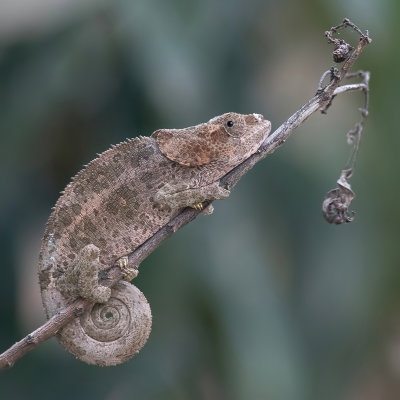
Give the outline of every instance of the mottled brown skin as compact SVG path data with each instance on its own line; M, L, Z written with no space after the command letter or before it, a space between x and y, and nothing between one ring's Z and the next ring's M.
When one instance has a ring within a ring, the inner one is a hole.
M79 296L103 303L110 298L110 290L98 284L98 271L108 269L124 256L132 252L185 207L197 205L205 201L226 198L230 192L217 185L220 178L256 151L270 131L270 123L257 114L242 115L233 113L229 113L213 118L209 122L185 129L158 130L150 137L144 137L128 140L104 152L74 177L57 202L47 224L42 243L39 262L39 276L43 302L48 319ZM108 363L101 359L101 353L96 349L96 359L90 360L87 356L81 357L82 349L75 351L76 343L69 346L69 340L61 333L60 340L73 354L87 362L104 365L112 365L119 362ZM73 335L70 328L64 330L65 335Z

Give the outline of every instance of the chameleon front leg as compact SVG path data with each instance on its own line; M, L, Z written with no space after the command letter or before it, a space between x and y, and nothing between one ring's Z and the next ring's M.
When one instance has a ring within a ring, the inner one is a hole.
M230 191L221 187L218 182L213 182L215 183L196 188L191 188L185 185L172 185L168 183L163 186L157 193L155 197L155 201L161 208L168 207L172 209L177 209L185 207L192 207L198 209L202 209L203 207L202 202L220 199L224 199L228 197L230 193Z

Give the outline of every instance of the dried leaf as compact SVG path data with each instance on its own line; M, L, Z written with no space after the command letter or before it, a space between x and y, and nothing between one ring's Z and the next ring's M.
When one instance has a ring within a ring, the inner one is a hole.
M354 199L355 195L348 180L351 176L352 172L351 169L342 170L341 175L337 182L338 187L328 192L322 204L322 211L325 218L329 223L339 224L351 222L354 220L354 212L349 213L348 209L352 200Z

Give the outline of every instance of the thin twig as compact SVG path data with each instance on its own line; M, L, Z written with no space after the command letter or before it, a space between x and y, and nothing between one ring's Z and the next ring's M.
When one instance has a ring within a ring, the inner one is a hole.
M346 166L341 172L336 187L328 192L322 204L322 213L327 222L337 224L337 225L354 221L354 212L349 212L350 205L355 196L355 194L351 187L349 180L353 175L363 128L368 115L369 99L369 85L370 73L364 71L348 72L354 63L354 58L356 54L360 54L364 46L372 41L368 35L368 31L364 34L353 24L349 20L345 19L343 24L333 28L326 35L330 42L335 42L332 35L341 27L350 26L361 35L359 43L355 51L351 54L347 56L347 60L344 64L340 73L340 79L362 78L362 82L354 85L345 85L335 88L330 99L322 110L323 113L328 109L337 94L353 90L361 90L364 94L364 107L360 109L361 115L361 119L356 123L354 128L347 133L347 140L349 144L353 146L349 159ZM343 46L342 39L339 46ZM334 52L337 51L337 46Z
M347 92L357 90L368 91L368 82L365 78L363 83L339 86L344 77L353 76L349 72L362 50L370 41L368 33L364 34L346 18L342 24L332 28L326 36L334 44L344 45L333 38L333 33L343 27L350 26L360 34L360 41L356 49L349 53L340 71L331 69L331 82L323 89L322 84L327 75L325 72L320 81L317 94L307 102L269 136L255 153L238 166L225 175L220 181L220 185L231 190L245 174L258 162L273 152L283 144L298 126L306 120L310 115L319 110L326 110L336 95ZM89 301L80 298L54 316L40 327L0 355L0 369L12 367L16 361L42 342L57 334L60 329L82 313L87 308L93 304ZM159 246L163 241L185 225L193 220L199 215L200 211L190 208L186 208L181 213L171 220L150 238L129 255L129 264L139 266L141 262ZM101 280L102 284L111 287L122 278L120 267L111 267L108 271L106 276Z

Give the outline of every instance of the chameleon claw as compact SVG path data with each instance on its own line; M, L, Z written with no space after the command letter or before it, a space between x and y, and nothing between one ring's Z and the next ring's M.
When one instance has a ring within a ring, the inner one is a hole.
M118 267L122 270L126 269L128 265L128 257L126 256L122 256L124 257L119 258L116 263Z
M190 207L201 211L203 208L203 203L199 202L199 203L192 204Z
M123 279L128 282L129 282L135 278L136 278L138 274L138 270L133 268L128 268L128 256L124 256L117 260L116 265L120 268L123 275Z
M124 269L126 270L122 270L123 274L123 279L128 282L129 282L135 278L136 278L138 274L138 270L137 269L129 268Z

